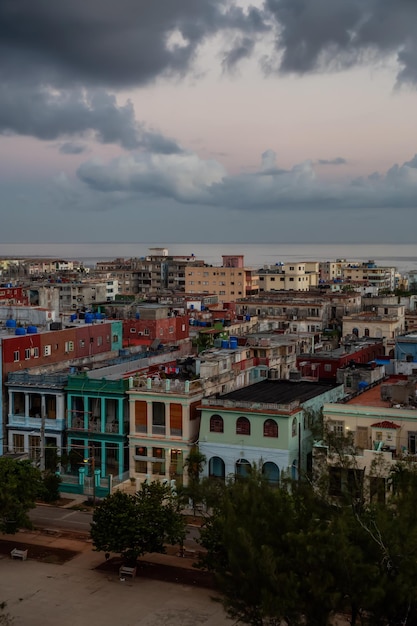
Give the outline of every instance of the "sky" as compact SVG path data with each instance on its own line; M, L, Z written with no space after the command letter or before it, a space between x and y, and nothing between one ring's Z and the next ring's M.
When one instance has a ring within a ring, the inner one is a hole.
M280 242L415 243L417 229L417 1L413 0L190 0L0 0L0 243L119 242Z

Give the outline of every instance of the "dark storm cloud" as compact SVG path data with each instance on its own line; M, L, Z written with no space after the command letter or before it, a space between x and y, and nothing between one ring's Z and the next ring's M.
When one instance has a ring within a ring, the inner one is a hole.
M347 160L341 157L335 157L337 158L329 159L319 159L318 162L319 165L342 165L347 163Z
M3 0L0 4L0 73L10 76L18 72L21 76L37 74L44 81L58 85L76 82L112 87L144 85L164 73L180 74L187 71L198 47L206 38L223 30L234 29L249 36L266 29L260 10L253 8L246 12L235 6L228 0L111 0L62 0L55 2L48 0ZM174 34L181 34L181 43L177 44L169 38Z
M119 144L127 149L143 148L150 151L169 154L181 150L176 142L136 121L133 106L129 103L119 106L109 90L145 85L163 75L181 76L189 70L200 45L219 32L234 32L240 43L240 50L231 51L229 64L235 63L244 52L250 54L253 46L252 39L267 28L260 10L253 8L244 11L229 0L71 0L0 0L0 132L33 136L42 139L52 139L68 134L72 135L92 132L97 141Z
M263 63L270 69L277 66L281 72L303 73L347 68L362 61L395 53L401 68L398 75L398 81L417 83L417 45L416 41L417 21L417 1L408 0L265 0L265 5L276 28L275 44L278 55L267 58Z
M141 148L156 152L169 153L182 151L176 142L148 129L136 121L133 104L129 101L123 106L118 105L115 96L102 90L95 89L89 91L79 88L58 91L38 85L23 83L1 83L0 88L0 133L5 134L15 134L31 136L44 140L56 139L64 135L83 135L92 131L96 140L104 144L115 143L129 150Z
M84 144L79 143L75 142L65 142L59 146L59 150L62 154L71 155L76 155L84 153L88 147Z

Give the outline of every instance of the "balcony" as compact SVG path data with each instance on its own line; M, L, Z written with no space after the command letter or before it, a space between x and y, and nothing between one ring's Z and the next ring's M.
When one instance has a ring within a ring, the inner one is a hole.
M23 428L33 430L40 430L42 421L40 417L38 418L34 417L30 417L22 415L17 415L9 414L8 419L8 427L14 427ZM45 430L50 431L62 432L65 428L65 421L63 418L51 419L45 418Z

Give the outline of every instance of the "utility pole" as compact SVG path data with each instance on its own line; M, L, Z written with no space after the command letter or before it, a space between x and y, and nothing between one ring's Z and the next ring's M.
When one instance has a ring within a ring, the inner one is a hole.
M95 460L94 451L93 446L91 450L93 453L91 457L91 464L93 479L93 507L95 507L96 501L96 494L95 475Z
M40 452L39 467L42 474L45 472L45 418L46 420L45 412L45 408L43 405L41 408L41 415L40 438Z

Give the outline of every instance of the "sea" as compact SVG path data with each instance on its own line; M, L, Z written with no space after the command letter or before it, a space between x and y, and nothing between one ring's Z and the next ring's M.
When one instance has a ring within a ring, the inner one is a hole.
M417 244L385 243L378 244L350 243L205 243L129 242L123 243L107 242L93 243L0 243L0 257L23 258L56 258L81 261L87 267L94 267L97 262L117 258L145 257L151 248L166 248L170 255L192 255L212 265L222 265L222 255L244 255L244 262L247 267L260 268L264 266L294 261L329 261L340 259L357 262L372 260L378 265L396 267L399 272L405 273L411 270L417 270Z

